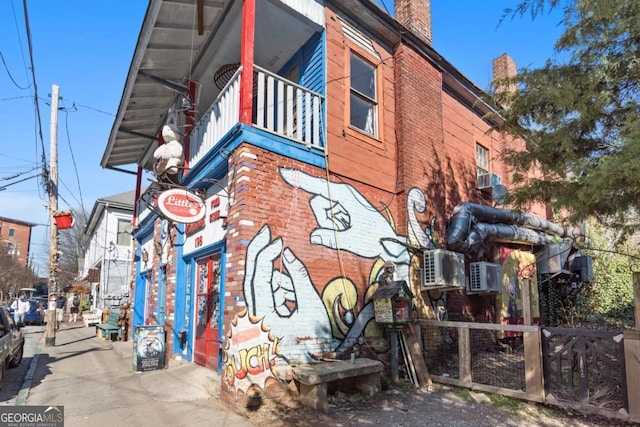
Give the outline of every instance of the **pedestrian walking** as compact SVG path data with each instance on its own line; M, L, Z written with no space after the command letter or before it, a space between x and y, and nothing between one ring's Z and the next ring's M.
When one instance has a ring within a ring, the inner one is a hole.
M59 329L61 322L63 321L64 315L66 308L67 302L67 298L62 293L58 293L56 300L56 329Z
M30 307L29 303L26 299L25 295L21 295L19 299L17 299L12 303L11 308L13 309L14 321L18 327L24 326L24 318Z
M71 322L76 322L79 310L80 300L79 296L75 295L72 300L72 304L70 308Z

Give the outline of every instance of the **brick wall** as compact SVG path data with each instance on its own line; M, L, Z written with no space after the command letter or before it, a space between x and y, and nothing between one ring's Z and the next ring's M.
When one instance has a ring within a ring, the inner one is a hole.
M431 7L430 0L394 0L394 6L395 18L408 29L418 35L431 45L432 39Z
M17 261L26 266L29 254L29 250L32 225L27 223L7 218L0 218L0 248L4 253L8 253L8 247L9 243L13 244L13 255ZM11 236L11 230L13 230L13 236Z

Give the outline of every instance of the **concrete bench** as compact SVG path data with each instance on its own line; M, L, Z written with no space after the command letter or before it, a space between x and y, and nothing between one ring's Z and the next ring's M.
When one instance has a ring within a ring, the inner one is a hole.
M381 362L365 358L357 358L353 364L348 360L305 365L298 366L293 368L294 378L299 384L300 403L318 410L328 411L327 384L333 381L354 378L358 389L363 392L372 395L380 391L381 387L381 381L380 377L385 367Z

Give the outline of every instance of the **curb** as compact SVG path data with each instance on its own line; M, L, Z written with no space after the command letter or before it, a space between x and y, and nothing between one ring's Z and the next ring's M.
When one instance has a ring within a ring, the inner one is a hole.
M16 398L15 405L18 406L25 406L30 391L31 385L38 363L45 341L45 333L43 333L37 345L32 359L24 379L23 383L19 392Z

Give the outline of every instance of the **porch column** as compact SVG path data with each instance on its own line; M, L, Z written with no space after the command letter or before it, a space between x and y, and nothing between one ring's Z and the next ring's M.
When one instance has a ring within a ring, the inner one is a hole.
M252 100L253 78L254 49L255 41L255 0L244 0L242 12L241 61L242 73L240 87L240 122L247 125L251 125L252 117Z

